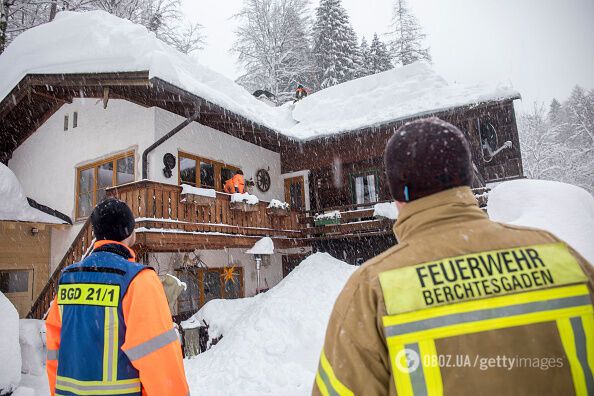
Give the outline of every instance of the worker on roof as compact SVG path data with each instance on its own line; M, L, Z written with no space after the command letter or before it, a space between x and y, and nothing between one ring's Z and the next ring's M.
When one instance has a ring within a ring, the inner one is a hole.
M400 243L363 265L351 277L336 301L328 326L313 391L313 395L545 395L594 395L594 323L593 304L594 268L572 248L547 231L494 223L479 207L469 186L473 175L470 146L464 134L454 126L434 117L405 124L388 140L384 160L389 189L399 209L399 216L394 229Z
M229 194L238 193L243 194L245 187L245 182L242 170L237 170L235 174L232 178L227 180L224 185L224 191Z
M295 102L300 100L304 98L308 95L306 89L302 86L304 85L299 84L295 94Z
M125 203L112 197L98 204L90 216L96 241L91 254L80 262L67 267L61 273L58 284L57 296L52 303L46 322L47 334L47 369L51 395L121 395L176 396L189 394L182 358L181 346L173 325L166 297L160 281L153 269L136 263L134 251L129 248L135 243L135 223L133 214Z

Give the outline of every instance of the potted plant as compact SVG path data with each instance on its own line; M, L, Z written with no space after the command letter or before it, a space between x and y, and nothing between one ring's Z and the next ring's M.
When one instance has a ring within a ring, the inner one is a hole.
M314 218L314 226L322 226L339 225L341 222L341 214L338 210L329 212L317 215Z
M182 184L181 202L187 204L193 204L199 206L214 206L216 199L216 191L213 189L198 188L191 186Z
M240 194L241 193L236 193L231 195L230 205L230 209L233 210L247 212L253 212L258 210L258 206L259 200L256 196L246 193Z
M289 204L285 202L281 202L280 200L273 199L270 203L267 208L267 213L269 216L278 217L285 217L290 215L290 206Z

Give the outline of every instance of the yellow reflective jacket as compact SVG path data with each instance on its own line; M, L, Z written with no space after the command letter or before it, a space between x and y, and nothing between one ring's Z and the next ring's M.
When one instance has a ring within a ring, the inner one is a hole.
M479 207L470 189L465 187L449 190L408 203L401 211L394 229L400 243L363 265L350 279L336 301L328 326L313 391L313 395L493 395L594 394L594 319L592 303L593 268L573 249L546 231L506 225L491 221Z

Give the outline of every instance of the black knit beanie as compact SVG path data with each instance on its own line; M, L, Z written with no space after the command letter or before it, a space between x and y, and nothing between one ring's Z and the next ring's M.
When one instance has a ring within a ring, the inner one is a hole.
M121 242L130 236L134 230L135 226L135 220L132 212L126 203L115 198L107 198L96 206L91 215L91 221L95 237L97 241L102 240L111 240Z
M473 177L473 171L470 147L467 138L456 126L434 117L414 121L406 124L399 128L390 139L387 144L384 155L384 162L390 191L393 198L401 202L409 202L441 191L460 186L471 185Z

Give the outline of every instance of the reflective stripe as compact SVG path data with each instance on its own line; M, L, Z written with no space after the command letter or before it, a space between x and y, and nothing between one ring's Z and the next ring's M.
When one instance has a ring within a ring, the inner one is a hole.
M582 319L578 317L570 318L570 320L573 331L577 356L584 374L586 385L587 395L594 395L594 380L592 368L589 364L587 356L588 352L586 341L585 329L582 323ZM590 353L594 353L594 351L590 351Z
M56 382L56 390L60 390L73 393L79 395L114 395L135 393L139 393L141 389L140 379L134 379L108 382L106 381L82 381L70 378L58 376Z
M325 355L326 354L322 350L318 372L316 378L316 382L321 392L324 396L354 396L353 392L337 379L330 364Z
M133 361L137 360L179 339L174 329L171 329L147 341L125 351L124 351L130 360Z
M417 369L410 372L410 379L412 387L413 393L416 396L427 396L428 392L422 364ZM417 355L420 360L421 356L418 343L413 344L406 344L405 348L413 350Z
M48 349L47 351L47 355L46 356L47 360L58 360L59 356L59 350L52 350Z
M104 342L103 365L103 381L115 381L117 378L117 361L119 348L118 341L118 331L119 323L117 309L116 307L105 307L104 311L105 313Z
M540 312L586 305L591 303L590 297L586 295L558 299L521 304L491 309L489 308L482 310L468 312L441 316L404 324L386 327L385 330L386 337L396 336L416 332L464 323L474 322L517 315Z

